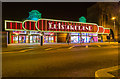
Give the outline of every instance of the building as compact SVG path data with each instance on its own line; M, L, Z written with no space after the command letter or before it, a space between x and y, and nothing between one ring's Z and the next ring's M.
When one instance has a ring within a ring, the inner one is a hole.
M104 28L103 26L99 26L95 23L89 23L81 22L67 21L61 20L47 19L41 18L36 21L37 20L29 20L19 21L5 20L5 30L7 33L7 38L8 44L15 43L46 43L67 43L69 41L71 43L83 43L98 42L98 39L101 39L102 42L102 40L101 37L98 37L99 34L103 34L107 36L109 35L110 31L110 29L108 28ZM82 17L83 19L82 21L86 19Z
M90 22L96 23L101 26L104 26L106 28L110 28L110 34L109 37L110 35L110 40L113 41L119 41L120 37L119 39L120 31L119 32L120 27L120 17L119 19L120 15L120 3L118 2L99 2L93 5L87 9L87 21ZM102 36L104 38L105 38L107 37L103 35L99 35ZM106 41L108 40L103 40Z

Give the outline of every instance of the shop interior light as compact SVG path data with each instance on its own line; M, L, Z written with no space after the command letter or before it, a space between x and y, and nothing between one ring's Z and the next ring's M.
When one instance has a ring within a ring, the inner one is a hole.
M18 35L20 34L16 33L14 34Z
M28 35L31 35L29 32Z

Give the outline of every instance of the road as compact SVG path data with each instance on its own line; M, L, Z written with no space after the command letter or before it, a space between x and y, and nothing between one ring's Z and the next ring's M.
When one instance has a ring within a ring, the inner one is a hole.
M23 46L19 45L9 46L6 50L4 47L3 51L4 52L2 55L2 71L3 77L94 77L95 75L95 71L99 70L100 69L114 66L118 65L118 46L116 45L93 45L89 46L71 45L64 44L60 45L45 45L41 47L42 46L36 45L29 45Z

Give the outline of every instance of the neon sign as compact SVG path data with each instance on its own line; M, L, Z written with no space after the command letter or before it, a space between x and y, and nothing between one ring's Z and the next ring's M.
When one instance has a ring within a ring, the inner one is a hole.
M61 23L55 24L54 25L51 21L51 24L49 21L48 25L49 23L49 28L47 29L57 29L70 30L77 30L75 31L79 30L83 31L81 30L85 31L88 30L86 31L91 31L92 30L92 26L82 26L78 25L80 26L74 25L62 25Z
M106 34L104 33L108 34L110 33L110 29L107 29L102 26L98 26L97 24L93 23L85 23L81 22L67 21L59 20L47 19L43 19L43 18L36 21L32 20L26 20L22 22L20 21L11 21L5 20L5 30L14 31L32 31L47 32L65 32L70 33L74 32L78 33L82 32L80 33L97 33Z
M97 24L94 24L90 23L92 24L88 23L74 22L69 21L65 21L51 20L43 19L41 20L42 19L38 20L37 24L37 28L39 28L39 30L44 31L52 31L56 32L54 31L63 32L92 32L96 33L98 31L98 27Z

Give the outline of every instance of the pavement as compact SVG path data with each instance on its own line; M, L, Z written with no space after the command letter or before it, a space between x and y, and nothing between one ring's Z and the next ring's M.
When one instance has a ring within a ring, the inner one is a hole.
M112 67L118 65L118 49L119 47L117 43L110 43L106 42L108 43L99 43L81 44L69 44L71 45L65 44L45 44L42 46L38 45L40 44L26 45L21 44L17 45L8 45L8 47L7 48L3 48L2 57L2 62L3 60L2 67L3 67L2 69L3 77L95 77L95 72L101 69Z
M10 53L22 50L33 50L30 48L34 48L38 47L43 48L47 48L48 46L48 50L50 47L50 50L52 46L62 47L66 48L64 47L71 47L69 49L73 48L74 47L87 47L85 48L92 47L101 47L102 46L103 47L111 45L111 46L114 45L118 45L118 43L116 42L105 42L103 43L100 42L96 43L76 43L78 44L74 43L70 43L69 45L66 43L49 43L51 44L46 43L42 46L41 47L39 43L28 43L24 44L26 43L14 44L8 44L7 50L6 48L2 48L2 53L6 53L9 52Z
M95 77L99 78L99 79L107 77L107 79L113 78L117 77L116 78L118 77L118 73L117 73L114 75L109 72L118 71L116 70L120 69L118 66L114 66L112 67L106 68L98 70L95 72ZM116 76L115 77L115 75L116 75Z

